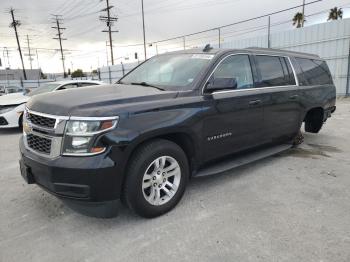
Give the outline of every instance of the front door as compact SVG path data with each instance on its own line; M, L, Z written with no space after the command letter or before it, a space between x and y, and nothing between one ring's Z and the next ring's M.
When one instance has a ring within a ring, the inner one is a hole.
M260 93L258 89L254 88L254 82L249 55L245 54L229 55L221 61L208 80L209 84L219 78L233 78L238 85L233 89L228 88L211 92L204 90L204 98L208 107L208 111L203 124L203 142L205 146L205 160L207 161L220 156L224 156L230 154L259 145L262 141L262 134L264 109L264 105L268 102L269 96L263 93Z

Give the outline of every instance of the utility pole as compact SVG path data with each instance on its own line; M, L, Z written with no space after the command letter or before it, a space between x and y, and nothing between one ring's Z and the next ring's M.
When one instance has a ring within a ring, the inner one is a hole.
M221 47L221 28L217 28L218 32L218 45L220 49Z
M302 27L304 27L304 22L305 18L304 20L305 16L305 0L303 0L302 13Z
M6 53L7 60L8 68L10 68L10 65L9 52L7 47L4 47L3 52L3 56L5 59L5 55ZM5 61L4 64L5 66Z
M67 29L62 27L61 28L62 22L62 20L61 15L53 15L55 21L53 22L57 25L51 28L57 29L57 36L59 37L52 38L59 41L60 47L61 57L63 69L64 78L68 77L67 76L65 66L65 60L62 46L62 42L63 40L67 40L66 38L62 38L62 34L64 34L60 31Z
M36 48L36 54L37 66L39 70L40 68L40 66L38 54L38 50Z
M144 5L143 0L141 0L142 11L142 15L143 29L143 33L144 49L144 57L146 61L147 58L146 47L146 43L145 28L144 13Z
M14 28L15 33L19 52L22 65L23 75L25 80L27 80L26 72L25 69L23 59L21 48L18 35L17 28L17 27L21 25L20 21L15 19L14 14L14 9L12 8L11 7L10 12L12 19L12 24L11 22L10 27Z
M100 21L105 22L107 22L106 23L108 30L104 30L101 32L107 32L109 35L109 39L111 58L111 62L113 66L114 64L114 60L112 34L114 32L120 32L116 30L114 31L113 32L112 27L115 21L116 23L118 19L117 17L111 17L110 12L110 10L115 6L110 6L109 4L109 0L106 0L106 8L101 10L101 12L106 12L107 14L107 16L100 16Z
M268 18L268 43L267 44L269 49L271 46L271 42L270 37L271 31L270 33L271 27L271 19L269 15Z
M106 62L107 62L106 66L108 66L109 62L108 49L108 41L106 41L106 60L107 58Z
M26 36L27 42L28 54L26 54L24 55L29 57L30 65L30 69L32 69L32 63L33 59L32 57L33 55L31 53L30 44L30 40L28 34Z

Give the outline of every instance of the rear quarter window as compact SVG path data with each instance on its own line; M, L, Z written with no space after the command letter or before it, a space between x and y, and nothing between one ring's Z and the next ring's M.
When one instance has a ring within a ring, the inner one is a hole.
M301 79L301 85L324 85L333 84L332 78L328 66L325 61L312 59L300 58L296 58L296 60L300 66L301 68L302 73L298 75L298 78Z

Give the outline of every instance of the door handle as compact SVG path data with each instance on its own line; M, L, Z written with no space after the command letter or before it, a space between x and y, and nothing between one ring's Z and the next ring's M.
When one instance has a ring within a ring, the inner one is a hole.
M293 95L289 97L290 100L294 100L298 98L298 95Z
M261 103L261 100L251 100L253 101L249 101L249 105L253 106L258 105Z

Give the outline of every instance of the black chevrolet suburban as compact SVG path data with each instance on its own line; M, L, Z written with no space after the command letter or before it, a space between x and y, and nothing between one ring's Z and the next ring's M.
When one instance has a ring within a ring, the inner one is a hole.
M20 140L20 164L22 177L29 183L34 183L73 206L89 214L99 214L106 217L115 215L115 210L120 201L143 217L157 217L174 208L181 198L190 178L219 173L289 148L300 141L300 129L304 121L306 132L318 133L325 122L335 110L336 90L326 62L315 55L270 49L248 48L239 50L207 48L168 53L150 58L130 72L115 84L39 95L27 102L23 125L23 136Z

